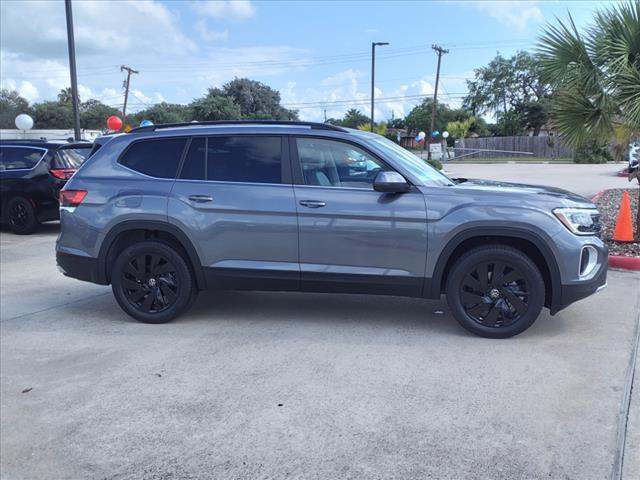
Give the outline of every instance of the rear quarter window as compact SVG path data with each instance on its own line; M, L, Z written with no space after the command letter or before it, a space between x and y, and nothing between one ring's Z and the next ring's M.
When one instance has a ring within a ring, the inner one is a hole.
M119 163L126 167L149 176L160 178L175 178L179 163L184 151L187 139L185 138L168 138L164 139L142 140L131 144L120 159Z
M52 168L75 169L79 168L89 155L91 151L91 147L80 147L76 148L66 148L58 149L57 153L53 160Z
M28 170L34 168L42 158L46 152L46 150L27 147L9 146L0 146L0 171L21 170Z

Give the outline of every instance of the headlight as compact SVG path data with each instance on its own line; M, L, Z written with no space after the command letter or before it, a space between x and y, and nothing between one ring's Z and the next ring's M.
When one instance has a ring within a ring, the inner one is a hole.
M599 235L601 228L600 215L597 209L581 208L558 208L553 210L554 215L558 218L559 221L573 233L577 235Z

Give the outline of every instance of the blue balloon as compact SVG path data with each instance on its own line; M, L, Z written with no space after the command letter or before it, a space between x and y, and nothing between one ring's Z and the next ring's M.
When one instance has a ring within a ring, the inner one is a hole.
M140 127L152 126L153 124L153 122L149 120L145 119L140 123Z
M433 131L432 134L433 138L437 138L438 137L440 132L438 131Z

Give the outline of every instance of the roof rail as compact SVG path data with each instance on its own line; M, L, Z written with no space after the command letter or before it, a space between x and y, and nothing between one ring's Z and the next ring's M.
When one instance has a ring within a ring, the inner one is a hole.
M269 125L300 126L309 127L313 129L329 130L345 132L348 131L341 127L329 124L313 122L295 121L265 120L217 120L213 121L200 121L151 125L133 128L129 133L150 132L165 128L197 126L219 126L228 125L232 126L237 125Z

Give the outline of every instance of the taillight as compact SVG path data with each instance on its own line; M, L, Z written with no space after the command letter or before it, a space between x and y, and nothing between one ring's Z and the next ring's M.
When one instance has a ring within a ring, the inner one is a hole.
M70 179L72 176L76 171L76 169L53 169L51 170L50 171L51 175L59 179L66 180Z
M79 205L84 199L88 192L85 190L64 190L64 189L59 192L59 202L61 207L75 207Z

